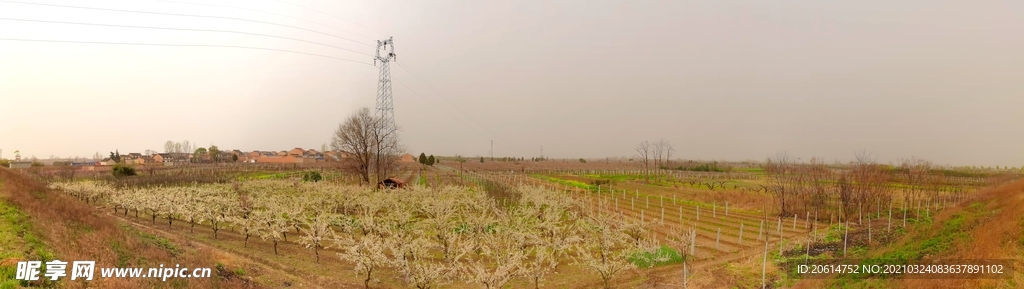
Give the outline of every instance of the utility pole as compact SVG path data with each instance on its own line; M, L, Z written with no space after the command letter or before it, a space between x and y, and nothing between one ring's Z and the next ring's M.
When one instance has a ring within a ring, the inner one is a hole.
M493 140L491 140L490 143L490 158L492 162L494 160L493 153Z
M540 146L540 158L542 159L544 158L543 151L543 146Z
M379 81L377 89L378 91L376 102L376 111L377 117L383 121L385 126L385 135L390 135L396 128L394 115L390 69L389 63L396 58L393 45L393 37L390 37L386 40L377 40L377 46L376 55L374 59L375 66L378 61L382 64L379 67ZM389 50L388 46L391 46Z

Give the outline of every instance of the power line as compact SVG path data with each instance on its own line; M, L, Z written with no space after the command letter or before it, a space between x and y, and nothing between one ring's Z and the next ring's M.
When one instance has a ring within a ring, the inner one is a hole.
M137 26L131 25L102 24L94 23L71 22L57 21L28 19L6 18L0 17L0 20L32 22L63 24L83 25L125 28L152 29L163 30L186 31L211 32L226 33L249 35L276 38L284 39L315 44L365 55L368 56L373 56L373 55L354 50L318 42L311 41L294 38L279 36L264 34L237 31L225 30L201 29L174 28L164 27Z
M436 94L449 103L457 111L462 112L466 111L455 104L455 102L445 96L432 85L408 68L400 63L397 63L399 67L407 72L417 79L424 83L429 88ZM494 138L498 138L508 143L517 150L522 151L522 148L517 147L513 142L508 140L503 137L490 133L488 130L481 125L480 126L487 135ZM462 114L478 125L481 123L478 121L471 116L467 114Z
M319 25L333 29L343 32L349 33L355 36L361 37L370 40L375 40L372 38L356 34L353 32L330 25L314 21L282 14L271 12L248 8L226 5L213 4L190 2L166 0L152 0L155 1L164 2L185 4L205 6L216 7L228 8L246 11L261 13L283 17L295 20L303 21ZM371 45L368 42L367 45Z
M357 26L378 34L381 36L385 36L386 34L369 28L354 22L344 19L322 11L312 8L301 5L283 1L279 0L270 0L272 1L280 3L294 6L309 10L323 14L339 20L344 21Z
M110 42L84 41L57 40L33 39L0 38L0 41L13 41L36 42L59 43L99 44L118 45L151 46L184 47L200 47L223 48L231 48L283 52L322 57L345 61L368 65L373 65L365 62L319 54L298 51L279 49L243 46L223 45L188 44L171 44L149 43Z
M169 13L127 10L78 6L51 4L26 2L16 1L0 0L0 2L9 3L55 7L80 9L104 11L131 13L158 15L202 18L221 19L272 25L306 31L324 35L353 42L364 45L373 46L359 41L335 35L328 33L300 27L276 23L256 20L232 17L218 16Z

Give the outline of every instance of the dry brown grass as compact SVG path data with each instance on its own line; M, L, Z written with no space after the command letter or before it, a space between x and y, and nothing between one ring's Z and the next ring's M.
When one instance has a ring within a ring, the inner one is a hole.
M161 264L180 264L190 267L215 267L216 261L210 258L210 252L198 249L184 250L183 254L176 255L165 249L146 242L119 227L113 218L102 214L92 207L78 200L62 194L50 191L45 185L21 173L5 169L0 169L0 176L3 180L3 191L0 196L29 216L34 231L59 260L96 260L96 268L107 267L118 267L119 256L128 263L123 266L140 267L157 267ZM165 286L172 281L165 282L155 279L137 279L99 278L98 268L93 280L71 282L68 278L61 282L65 286L73 288L95 287L102 288L144 288ZM193 288L244 288L253 286L240 279L221 280L215 276L211 278L187 279L179 279L173 280L184 287ZM120 246L120 252L113 250L114 246Z
M1024 288L1024 258L1024 181L1017 181L1009 184L986 190L980 193L979 201L985 205L986 211L995 212L992 216L984 220L970 232L971 242L958 247L954 252L941 258L954 259L1014 259L1014 270L1015 274L1011 280L999 279L926 280L916 279L906 279L896 284L900 287L905 288Z

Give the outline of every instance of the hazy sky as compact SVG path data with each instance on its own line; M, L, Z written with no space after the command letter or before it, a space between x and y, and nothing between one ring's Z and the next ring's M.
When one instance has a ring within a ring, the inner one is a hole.
M815 156L848 161L860 149L876 153L883 162L912 155L951 165L1024 165L1024 1L317 1L307 0L201 1L211 4L266 11L289 17L244 10L152 0L119 1L21 0L26 2L195 15L212 15L271 22L320 32L233 20L90 10L0 2L0 18L233 31L280 36L355 50L363 54L295 40L229 33L160 30L0 20L0 38L105 42L248 46L322 54L358 62L291 53L230 48L144 46L0 41L0 148L8 159L17 148L25 157L92 156L94 152L162 150L165 140L189 140L202 146L217 144L221 149L280 150L298 147L319 149L346 116L360 107L374 107L378 70L371 64L376 40L394 36L398 64L392 64L396 119L410 153L486 155L493 139L495 156L539 156L572 157L630 156L639 141L664 139L674 142L678 157L691 159L760 160L782 149L805 160ZM314 8L328 15L286 3Z

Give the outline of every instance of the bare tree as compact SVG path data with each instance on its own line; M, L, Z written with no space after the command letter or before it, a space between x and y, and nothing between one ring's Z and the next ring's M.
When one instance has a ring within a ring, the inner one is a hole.
M370 177L372 172L377 181L384 179L397 169L400 154L405 151L398 141L397 128L392 129L385 123L373 115L368 108L362 108L341 124L335 132L331 144L332 149L348 155L342 159L343 167L355 171L362 179L367 184L371 183Z
M173 141L168 140L168 141L165 142L164 147L164 151L165 153L169 153L174 152L175 145Z
M665 167L670 165L672 153L675 151L674 146L672 143L664 140L661 141L664 142L663 147L665 151L665 156L664 163Z
M774 194L779 205L779 213L783 216L788 215L792 206L792 202L791 198L795 193L797 171L795 167L797 162L784 151L780 151L773 157L768 158L766 162L765 169L767 175L768 185L767 190Z
M400 154L404 152L404 148L400 144L397 137L398 127L392 127L385 121L376 117L373 126L372 135L374 139L374 167L377 181L390 177L390 174L398 169L398 162L400 158Z
M343 168L349 169L357 173L360 177L362 182L369 184L370 180L369 175L371 171L371 163L374 158L375 150L374 138L375 118L371 113L369 109L364 107L358 110L341 124L333 135L331 145L332 149L346 155L341 158Z
M644 141L638 145L635 150L638 154L637 158L641 161L644 167L644 172L648 182L650 178L649 172L649 168L652 146L649 141Z
M663 139L652 144L653 150L651 154L654 160L655 170L656 172L660 168L662 161L663 154L665 147L666 143Z

